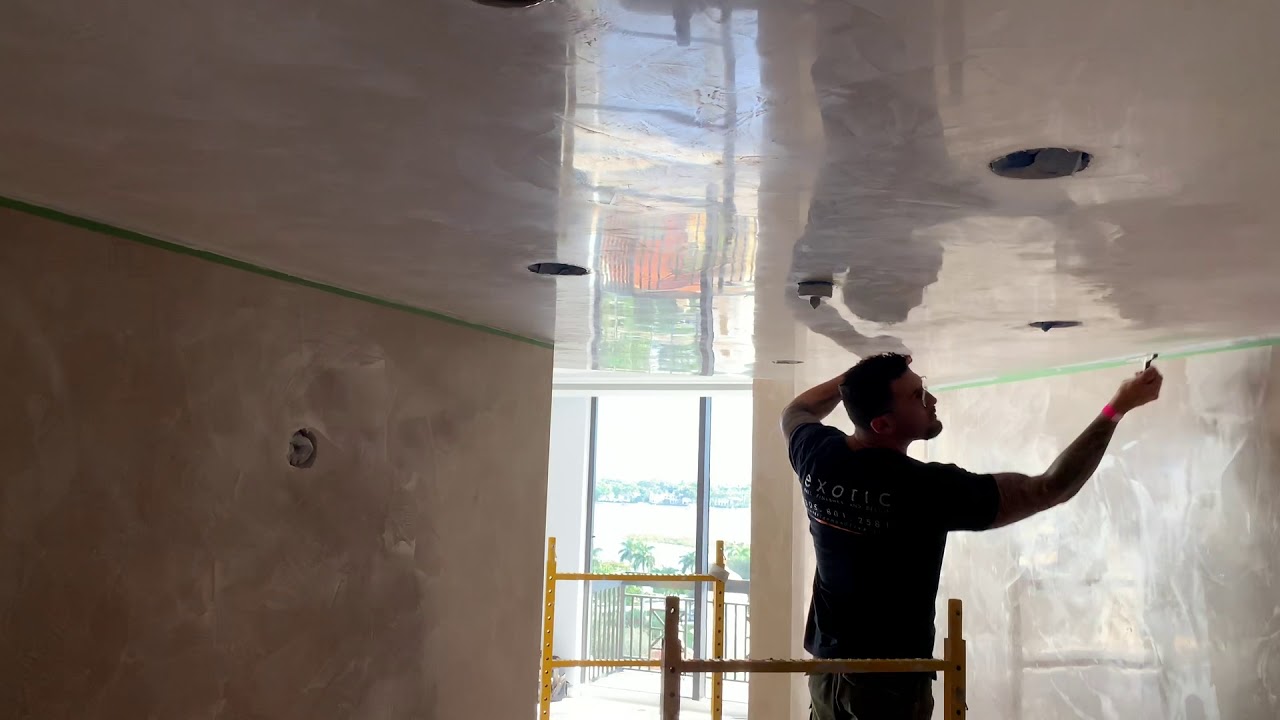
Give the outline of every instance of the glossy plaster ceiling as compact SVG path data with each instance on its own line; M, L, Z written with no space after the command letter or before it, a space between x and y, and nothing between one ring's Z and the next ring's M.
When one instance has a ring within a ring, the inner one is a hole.
M0 36L0 194L323 282L555 343L559 368L727 375L783 372L773 359L805 359L808 371L843 369L856 354L906 345L936 380L960 380L1280 332L1280 204L1274 198L1280 149L1273 127L1280 105L1279 5L1263 0L1229 3L883 0L555 0L527 10L501 10L459 0L365 2L6 2ZM1095 153L1088 171L1067 180L1017 181L994 177L987 161L1016 148L1066 144ZM551 259L583 263L594 271L590 278L550 280L525 273L525 264ZM813 310L794 295L796 281L834 278L835 300ZM1082 328L1040 333L1025 324L1046 318L1084 321Z

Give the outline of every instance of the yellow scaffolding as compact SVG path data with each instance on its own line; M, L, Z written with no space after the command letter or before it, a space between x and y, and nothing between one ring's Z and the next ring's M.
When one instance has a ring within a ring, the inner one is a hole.
M669 595L666 599L664 642L662 657L662 681L661 716L663 720L680 720L680 675L689 672L836 673L931 672L941 671L944 675L943 716L946 720L965 720L967 711L966 698L966 650L962 632L962 605L959 599L950 599L948 606L948 635L944 642L944 656L942 660L929 659L787 660L767 659L763 660L683 659L678 642L679 622L679 597Z
M544 631L541 668L540 707L539 720L550 720L553 672L555 668L581 667L642 668L662 668L670 642L680 647L678 612L679 597L673 596L667 597L667 621L664 640L664 660L588 659L553 659L556 582L561 581L682 582L708 582L714 584L714 605L712 662L724 662L725 587L728 574L725 565L725 553L723 540L716 543L716 557L711 573L676 575L660 574L596 573L558 573L555 537L548 538L545 583ZM704 671L711 673L711 690L710 699L712 720L722 720L723 696L723 672L734 672L721 667L717 667ZM673 599L676 603L676 612L671 611ZM677 695L679 694L677 673Z

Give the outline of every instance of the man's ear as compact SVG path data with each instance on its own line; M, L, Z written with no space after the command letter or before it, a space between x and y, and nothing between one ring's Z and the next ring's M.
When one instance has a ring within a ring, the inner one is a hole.
M884 434L890 432L892 429L892 421L886 416L881 416L872 420L870 424L872 431L878 434Z

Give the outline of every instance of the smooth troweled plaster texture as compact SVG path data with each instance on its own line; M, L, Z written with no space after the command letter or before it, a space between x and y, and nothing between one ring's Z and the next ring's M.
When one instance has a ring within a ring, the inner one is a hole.
M552 356L551 350L284 283L6 211L0 211L0 542L0 717L38 720L73 718L384 720L524 717L535 703ZM286 463L289 436L301 426L315 429L319 451L313 468L298 471Z
M969 663L968 702L970 717L998 720L1109 720L1161 718L1180 720L1273 720L1280 715L1280 351L1262 348L1158 362L1166 377L1161 401L1125 417L1095 477L1071 502L1008 528L978 533L956 533L950 538L939 597L939 619L947 597L963 599ZM939 439L914 447L913 455L981 471L1041 472L1093 418L1132 367L939 393L938 413L946 426ZM791 643L800 642L814 568L806 519L767 483L787 474L792 501L799 495L777 427L779 410L792 396L781 379L778 392L760 392L769 382L757 380L754 520L752 609L754 649L761 658L790 651L783 628L791 627ZM756 681L752 684L751 717L805 719L804 688ZM795 380L799 389L825 380L808 369ZM850 431L848 420L839 408L828 421Z
M874 0L563 0L508 10L465 0L359 3L336 0L129 0L10 0L0 25L0 193L318 281L555 343L559 368L760 377L797 325L812 337L799 358L833 376L854 354L905 344L936 383L964 381L1237 338L1279 336L1280 203L1274 202L1280 51L1269 29L1280 26L1280 3L1269 0L1170 3L1165 0L1000 1ZM1052 181L1003 180L988 170L991 159L1017 149L1063 145L1095 154L1086 172ZM527 264L555 260L590 266L592 275L553 283L524 271ZM815 308L796 296L796 282L834 279L834 298ZM1027 322L1082 320L1089 332L1038 334Z
M1166 378L1160 401L1125 417L1095 477L1071 502L1003 530L955 534L950 543L939 596L964 599L971 676L968 699L973 718L1172 718L1180 720L1271 720L1280 716L1280 354L1269 348L1194 357L1160 364ZM1097 412L1134 367L940 394L939 415L947 429L918 454L980 471L1042 472Z

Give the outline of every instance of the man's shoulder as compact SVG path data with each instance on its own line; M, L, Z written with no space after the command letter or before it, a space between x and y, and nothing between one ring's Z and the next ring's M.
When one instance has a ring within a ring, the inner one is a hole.
M820 422L806 422L794 427L788 439L793 442L799 439L811 437L848 437L836 427Z
M788 439L788 449L793 464L811 460L818 456L828 454L834 449L847 448L847 436L837 428L820 423L806 423L795 428Z
M794 450L798 446L819 446L835 440L843 441L847 439L846 435L837 428L818 422L812 422L800 425L793 430L788 438L788 446Z

